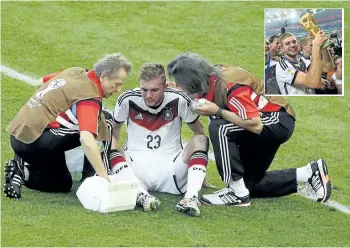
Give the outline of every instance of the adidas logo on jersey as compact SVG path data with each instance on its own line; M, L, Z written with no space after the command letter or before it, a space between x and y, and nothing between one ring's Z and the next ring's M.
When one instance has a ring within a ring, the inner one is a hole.
M142 114L140 112L138 115L137 114L135 118L138 119L143 120Z

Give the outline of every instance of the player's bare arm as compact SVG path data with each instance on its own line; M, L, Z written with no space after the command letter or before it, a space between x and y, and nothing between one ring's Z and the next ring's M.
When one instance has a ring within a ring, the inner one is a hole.
M323 48L322 50L321 48L321 57L322 71L325 72L332 71L335 66L333 61L330 56L329 52L327 48Z
M94 136L91 132L87 131L81 131L80 134L80 141L84 152L90 162L94 168L98 175L104 178L109 182L110 182L106 171L101 158L100 151L100 150L96 142L96 140Z
M321 88L322 84L321 78L322 74L322 69L321 60L320 49L323 43L328 39L321 30L316 35L314 41L313 39L312 52L312 61L308 70L307 74L306 74L302 72L298 71L295 78L294 84L299 87L304 88Z

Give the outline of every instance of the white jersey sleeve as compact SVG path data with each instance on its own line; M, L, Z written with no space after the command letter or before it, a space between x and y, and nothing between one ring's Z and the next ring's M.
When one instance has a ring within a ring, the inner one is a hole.
M128 118L129 114L129 97L135 94L133 90L128 90L123 93L118 97L113 114L113 117L116 122L121 123L125 122Z
M199 117L199 115L195 113L191 110L191 105L192 101L185 93L180 91L179 104L179 115L184 122L188 124L192 123L198 119Z

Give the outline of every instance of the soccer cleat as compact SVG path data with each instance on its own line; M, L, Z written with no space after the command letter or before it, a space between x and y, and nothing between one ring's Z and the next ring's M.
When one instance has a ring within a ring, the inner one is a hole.
M148 212L152 211L156 209L160 206L161 202L160 200L153 196L149 194L139 193L136 201L137 205L142 206L144 210L144 211Z
M331 183L328 174L328 170L326 162L322 159L319 159L316 163L316 161L311 162L310 164L312 171L313 172L311 176L308 180L308 182L312 189L312 193L315 197L318 202L325 202L330 198L332 190Z
M201 205L198 199L194 197L195 198L183 198L176 206L177 211L185 213L191 216L200 216L200 211L199 206Z
M5 165L5 175L4 192L6 196L6 197L11 198L21 199L22 195L21 196L22 187L24 176L24 165L20 164L15 160L8 160Z
M243 197L238 197L235 193L231 188L227 187L223 189L212 193L212 194L203 195L201 198L201 202L208 205L227 205L240 206L244 207L246 206L250 206L250 196L249 194Z

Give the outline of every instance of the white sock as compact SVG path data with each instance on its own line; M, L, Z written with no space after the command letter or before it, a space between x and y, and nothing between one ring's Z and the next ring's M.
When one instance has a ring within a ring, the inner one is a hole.
M138 183L138 194L142 193L146 195L148 195L149 194L146 189L143 188L140 182L137 178L131 167L128 164L125 160L124 162L117 163L116 165L112 167L113 177L115 181L120 181L118 182L125 181L137 181Z
M243 178L239 179L240 180L235 181L231 179L229 183L229 187L234 191L237 196L242 197L247 196L249 194L249 190L246 187Z
M189 198L198 197L198 193L201 189L203 184L204 179L206 175L206 166L200 165L192 165L188 170L187 190L186 195L185 193L185 198Z
M298 182L308 182L308 180L312 175L312 170L310 164L311 163L307 164L307 165L296 169L296 178Z
M30 172L29 171L27 167L25 165L24 167L24 181L28 181L29 179Z

